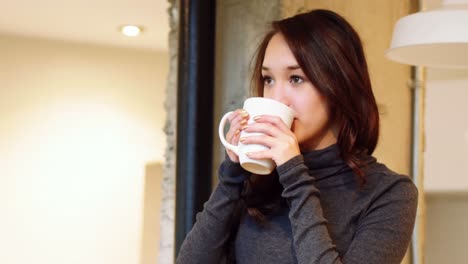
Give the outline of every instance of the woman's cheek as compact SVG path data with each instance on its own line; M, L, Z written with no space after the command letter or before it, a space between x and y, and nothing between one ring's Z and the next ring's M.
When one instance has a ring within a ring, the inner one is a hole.
M291 130L296 137L297 140L300 140L301 131L301 127L300 123L296 120L294 120Z

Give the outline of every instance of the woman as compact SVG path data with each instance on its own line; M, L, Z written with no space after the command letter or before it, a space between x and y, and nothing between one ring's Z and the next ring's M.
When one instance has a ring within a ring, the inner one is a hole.
M361 41L351 25L335 13L325 10L316 10L272 23L272 30L265 37L259 48L252 80L256 95L276 99L297 111L291 130L279 119L272 116L260 116L254 123L247 126L248 112L236 110L229 118L231 126L226 138L232 143L255 143L269 146L269 150L248 154L253 159L272 158L277 166L276 171L269 176L252 175L240 167L237 156L230 150L219 171L219 183L181 247L176 263L400 263L410 242L417 205L417 190L409 178L391 171L371 156L378 142L379 118L376 102L373 94ZM239 138L240 130L265 133L264 135Z

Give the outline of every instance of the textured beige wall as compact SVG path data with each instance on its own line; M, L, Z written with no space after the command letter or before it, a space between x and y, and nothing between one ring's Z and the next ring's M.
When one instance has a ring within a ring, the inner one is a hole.
M360 0L336 0L332 1L324 0L305 1L293 0L283 0L282 13L284 17L290 16L298 12L317 8L330 9L344 16L355 28L361 37L367 58L372 83L381 114L381 132L378 146L374 155L382 162L386 164L392 169L400 173L409 174L410 165L411 133L411 92L406 84L410 78L410 67L401 65L390 61L384 58L384 52L389 46L394 25L397 19L409 13L414 7L410 5L411 1L382 0L378 1Z
M164 126L164 131L166 139L165 159L163 173L161 215L160 240L157 263L162 264L174 264L174 258L175 218L175 203L176 151L177 111L177 78L178 58L177 54L178 50L178 14L179 0L168 0L169 4L168 10L170 30L168 38L169 45L169 73L167 77L167 83L165 88L166 96L164 103L166 118Z

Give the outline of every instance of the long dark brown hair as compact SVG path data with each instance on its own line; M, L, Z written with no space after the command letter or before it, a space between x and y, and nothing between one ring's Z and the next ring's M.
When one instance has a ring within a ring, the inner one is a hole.
M289 18L272 22L272 28L265 36L257 51L252 78L252 90L254 95L263 97L263 86L264 82L261 71L266 49L271 38L276 34L282 34L302 70L326 101L329 108L330 118L338 127L337 143L341 156L346 163L355 173L363 184L365 180L365 176L361 168L363 164L363 157L372 154L377 144L379 133L379 116L376 101L373 94L367 65L361 41L357 33L349 23L341 16L329 10L318 9L305 13L299 14ZM249 214L261 222L265 220L265 216L281 202L281 189L276 173L270 176L259 176L253 175L244 183L243 197Z

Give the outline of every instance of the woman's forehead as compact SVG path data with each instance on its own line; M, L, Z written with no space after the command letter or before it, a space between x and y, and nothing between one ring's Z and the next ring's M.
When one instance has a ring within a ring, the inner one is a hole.
M262 69L267 70L278 68L292 70L300 68L297 61L287 43L283 36L280 34L275 34L269 42L266 49L264 59L262 65Z

